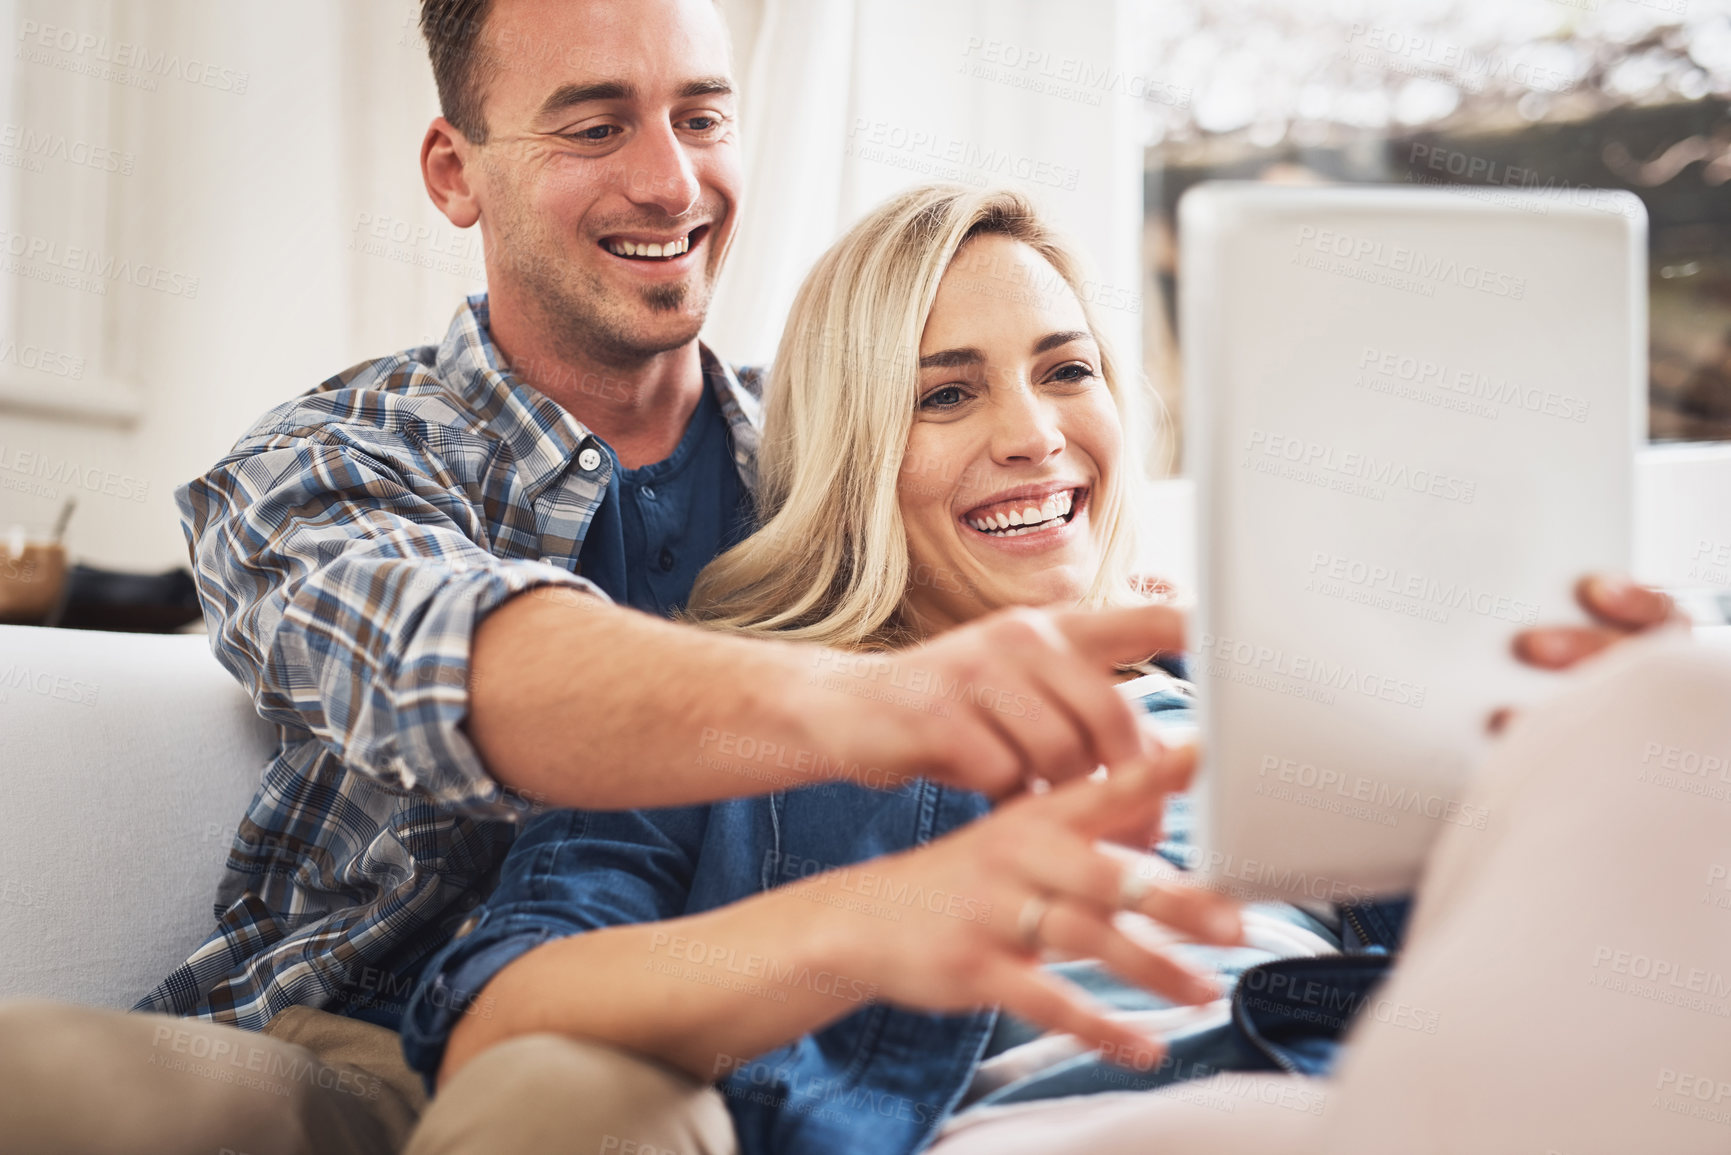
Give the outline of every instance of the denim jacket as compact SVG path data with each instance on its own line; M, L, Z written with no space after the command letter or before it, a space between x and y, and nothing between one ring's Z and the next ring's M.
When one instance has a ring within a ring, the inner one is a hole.
M527 823L502 866L497 890L464 930L429 963L403 1018L405 1056L431 1083L459 1014L488 1012L478 994L505 965L546 941L604 927L669 919L715 909L799 877L920 846L986 814L990 805L981 795L919 779L891 791L872 788L865 770L850 780L707 805L621 812L555 811ZM944 1016L869 1001L871 991L851 976L800 974L768 978L750 959L710 959L716 979L772 997L776 981L826 984L844 997L856 991L860 1010L752 1060L730 1061L715 1073L745 1155L857 1155L915 1152L929 1144L966 1094L979 1061L1001 1031L994 1008ZM1176 688L1155 691L1139 700L1144 711L1187 722L1190 696ZM596 975L592 994L607 998L607 976ZM1267 1066L1250 1047L1245 1065ZM1060 1080L1051 1093L1077 1093L1067 1088Z

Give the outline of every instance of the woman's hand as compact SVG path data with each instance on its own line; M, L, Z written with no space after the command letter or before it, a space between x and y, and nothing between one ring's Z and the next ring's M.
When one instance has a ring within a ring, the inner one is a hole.
M877 985L879 998L926 1011L953 1012L995 1003L1031 1023L1077 1036L1121 1063L1146 1066L1162 1053L1158 1043L1107 1018L1081 991L1041 968L1042 952L1097 958L1124 978L1179 1003L1201 1003L1218 996L1213 981L1138 943L1113 924L1119 910L1137 910L1198 941L1231 945L1241 940L1242 926L1233 902L1213 892L1153 877L1096 846L1099 840L1156 823L1167 793L1186 788L1195 767L1194 747L1155 750L1136 767L1105 779L1077 779L1042 794L1022 794L973 824L921 848L852 867L845 891L856 900L846 905L819 898L843 925L840 936L851 973ZM836 886L838 877L830 874L797 885ZM877 895L881 910L861 909ZM923 901L896 900L917 893Z
M1598 624L1587 626L1545 626L1524 630L1515 637L1514 652L1523 662L1548 669L1566 669L1631 636L1665 625L1685 623L1671 598L1660 591L1617 577L1591 575L1581 580L1576 587L1576 599Z
M1525 663L1549 670L1566 670L1631 637L1667 626L1687 626L1687 621L1667 594L1624 578L1604 575L1589 575L1576 584L1576 599L1597 624L1586 626L1539 626L1519 632L1511 645L1516 656ZM1496 710L1486 724L1493 734L1502 731L1515 714L1507 707Z

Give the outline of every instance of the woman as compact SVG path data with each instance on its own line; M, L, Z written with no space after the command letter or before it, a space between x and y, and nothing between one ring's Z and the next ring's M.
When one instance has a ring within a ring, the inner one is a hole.
M524 829L479 920L434 962L404 1024L411 1063L445 1081L501 1042L548 1031L626 1048L720 1085L742 1151L910 1151L929 1143L958 1107L1162 1083L1240 1063L1217 1030L1217 983L1277 954L1324 953L1341 945L1332 928L1288 907L1235 912L1140 858L1132 870L1097 843L1111 837L1146 844L1166 792L1184 787L1191 756L1151 741L1141 770L1027 794L990 812L983 798L925 782L836 784L707 806L621 814L549 813ZM911 642L1005 606L1060 603L1096 606L1129 600L1129 401L1075 287L1075 263L1018 196L929 187L904 194L859 224L820 261L797 299L768 390L759 533L712 564L694 591L691 613L721 628L821 640L838 652L814 678L842 693L898 693L913 707L940 711L949 694L990 694L989 670L970 686L929 687L875 650ZM695 756L751 775L764 755L750 735L719 735ZM1098 960L1133 986L1106 982L1098 967L1071 964L1066 973L1101 992L1108 1008L1040 965L1042 951ZM1153 673L1138 688L1150 713L1183 716L1186 688ZM1058 1039L1034 1040L1038 1026L1072 1034L1142 1073L1114 1077ZM1154 946L1149 928L1116 917L1127 907L1207 946ZM1286 1110L1275 1131L1302 1139L1312 1115ZM600 1150L648 1149L640 1135L600 1137ZM1002 1130L989 1122L959 1137L994 1134L979 1150L1002 1148ZM809 763L823 751L775 751L777 760ZM1165 1058L1148 1036L1158 1028L1175 1040ZM1050 707L1013 699L1006 712Z

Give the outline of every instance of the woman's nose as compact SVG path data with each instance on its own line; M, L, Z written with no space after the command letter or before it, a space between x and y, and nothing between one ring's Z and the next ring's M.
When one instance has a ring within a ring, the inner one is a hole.
M1025 387L999 394L1002 399L995 409L997 425L994 431L993 456L1002 463L1040 463L1062 449L1066 442L1052 409Z

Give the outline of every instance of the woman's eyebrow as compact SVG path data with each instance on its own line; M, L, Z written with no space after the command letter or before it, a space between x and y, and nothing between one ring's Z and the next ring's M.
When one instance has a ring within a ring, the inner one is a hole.
M978 348L965 347L945 350L921 357L918 362L920 369L937 368L951 368L982 363L985 357Z
M918 364L921 369L938 368L950 368L983 363L985 356L977 347L962 347L937 352L921 357ZM1038 355L1078 340L1094 341L1093 333L1085 330L1069 330L1050 333L1040 339L1033 347L1033 354Z
M1033 354L1038 355L1072 342L1080 340L1094 341L1092 333L1082 330L1070 330L1053 332L1040 339L1033 347Z

